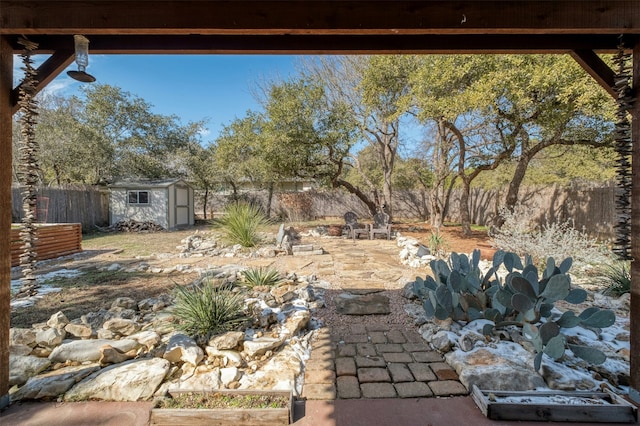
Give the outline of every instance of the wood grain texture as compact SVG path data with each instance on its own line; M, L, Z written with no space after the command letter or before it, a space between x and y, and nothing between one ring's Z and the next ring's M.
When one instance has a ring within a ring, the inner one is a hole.
M11 213L12 147L12 117L11 108L7 107L10 103L13 80L13 52L9 43L5 37L0 37L0 171L0 400L8 395L9 383L9 340L10 318L10 267L11 260L10 241Z

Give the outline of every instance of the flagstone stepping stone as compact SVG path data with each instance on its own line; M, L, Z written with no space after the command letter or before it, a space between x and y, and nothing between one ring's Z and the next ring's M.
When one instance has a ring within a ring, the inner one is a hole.
M349 293L342 293L335 297L336 308L338 313L348 315L360 315L383 314L390 314L389 300L386 296L379 294L374 294L356 295Z

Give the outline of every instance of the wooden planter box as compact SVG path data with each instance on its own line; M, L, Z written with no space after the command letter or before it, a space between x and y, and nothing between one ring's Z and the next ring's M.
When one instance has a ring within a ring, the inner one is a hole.
M494 420L573 422L632 423L637 423L637 408L632 404L610 392L599 392L577 391L573 392L555 391L525 391L527 392L481 390L474 386L471 395L478 406L487 418Z
M218 393L256 395L267 394L287 397L289 402L286 408L242 409L231 408L209 409L187 408L182 409L166 408L152 408L150 418L150 425L163 426L188 425L192 426L205 425L230 425L237 426L276 425L289 425L293 418L293 397L290 391L261 391L239 390L208 391L204 393ZM171 397L182 393L191 393L200 391L186 391L170 392Z
M36 234L38 239L35 245L37 256L37 260L44 260L81 252L82 230L82 225L78 223L70 224L38 224ZM10 237L11 239L11 266L19 266L19 257L22 252L22 243L20 239L20 228L12 224Z

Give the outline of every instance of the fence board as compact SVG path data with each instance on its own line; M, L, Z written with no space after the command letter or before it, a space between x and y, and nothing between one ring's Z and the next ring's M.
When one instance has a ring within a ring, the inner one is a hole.
M60 188L43 187L38 189L38 221L44 223L80 223L85 231L95 230L95 226L107 226L109 222L109 195L107 190L100 187L79 185ZM20 221L23 216L22 207L22 197L20 188L14 187L12 191L12 216L14 224Z
M553 186L539 187L523 187L520 192L520 202L532 210L534 222L540 225L548 222L561 223L571 220L575 228L603 240L615 238L614 226L616 222L615 199L615 184L609 183L600 186L576 184L570 187ZM313 200L310 216L316 218L334 218L338 220L348 211L353 211L360 217L370 219L368 209L357 197L342 190L308 192ZM470 195L470 212L473 224L490 225L499 213L507 190L487 190L479 188L473 188ZM429 217L429 193L425 191L395 191L392 203L394 217L419 221L427 221ZM453 190L445 221L453 223L460 223L460 211L459 206L460 190ZM209 194L208 212L222 212L229 201L229 196L217 194ZM272 217L281 220L288 220L287 209L279 205L278 197L273 197L271 207ZM266 192L254 191L244 195L266 207L267 201ZM202 211L202 206L197 205L196 209ZM196 203L200 200L196 195Z

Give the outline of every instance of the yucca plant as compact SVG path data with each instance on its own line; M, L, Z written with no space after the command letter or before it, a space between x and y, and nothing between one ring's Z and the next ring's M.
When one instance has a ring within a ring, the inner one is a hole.
M448 246L447 242L443 236L437 232L432 232L429 238L428 247L429 245L430 252L437 256L444 256L446 250Z
M245 282L251 287L258 286L274 286L280 283L282 280L278 271L276 270L265 268L259 267L261 268L254 268L248 269L242 272L243 277Z
M628 261L620 261L607 265L600 268L596 279L598 286L605 287L602 293L608 296L618 297L625 293L629 293L631 285L630 262Z
M257 206L244 202L237 202L228 205L225 210L225 215L216 221L218 226L222 232L224 238L228 243L235 244L239 244L244 247L253 247L259 244L261 240L260 231L269 224L269 220Z
M207 340L213 335L235 329L247 319L243 311L244 300L241 294L232 292L228 285L218 286L206 278L202 283L190 286L177 286L174 291L175 297L175 304L172 312L178 319L177 328L199 341Z

